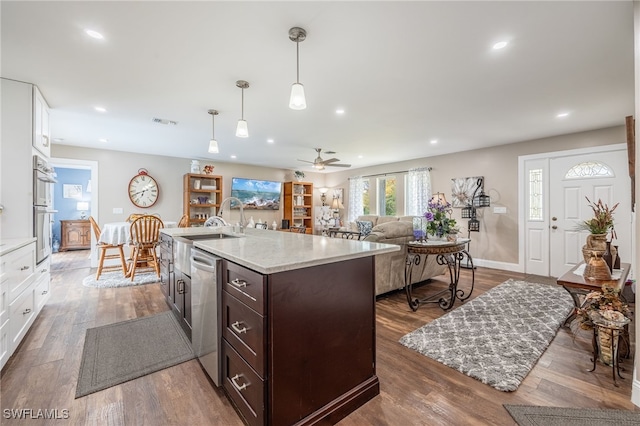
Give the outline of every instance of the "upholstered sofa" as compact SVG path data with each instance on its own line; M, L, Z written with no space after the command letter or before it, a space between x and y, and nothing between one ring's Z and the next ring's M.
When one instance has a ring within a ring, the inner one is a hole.
M372 231L361 239L368 241L401 245L401 250L396 252L377 255L375 259L375 286L377 295L403 288L405 284L404 274L407 254L407 243L414 240L412 216L396 217L367 215L358 217L357 221L370 221L373 225ZM435 256L428 256L427 260L414 268L412 282L417 283L442 274L446 271L446 266L437 264Z

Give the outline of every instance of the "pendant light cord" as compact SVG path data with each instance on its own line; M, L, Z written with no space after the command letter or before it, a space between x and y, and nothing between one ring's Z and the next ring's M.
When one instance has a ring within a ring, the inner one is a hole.
M241 119L244 120L243 114L244 108L244 88L241 88Z
M297 78L296 83L299 84L299 42L300 41L296 40L296 62L297 74Z

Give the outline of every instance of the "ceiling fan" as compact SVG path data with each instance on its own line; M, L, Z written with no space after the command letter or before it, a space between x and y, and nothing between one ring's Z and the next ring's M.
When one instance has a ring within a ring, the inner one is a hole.
M314 161L298 160L303 162L312 164L315 169L320 170L324 170L325 166L334 167L351 167L351 164L335 164L340 160L336 158L331 158L327 160L323 160L321 156L322 148L315 148L315 150L318 154ZM327 151L324 153L335 154L331 151Z

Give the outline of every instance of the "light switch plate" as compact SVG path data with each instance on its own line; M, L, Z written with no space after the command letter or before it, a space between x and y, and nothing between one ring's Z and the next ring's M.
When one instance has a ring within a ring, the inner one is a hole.
M494 214L506 214L507 212L507 208L503 206L494 206L493 211Z
M123 208L113 208L113 214L123 214Z

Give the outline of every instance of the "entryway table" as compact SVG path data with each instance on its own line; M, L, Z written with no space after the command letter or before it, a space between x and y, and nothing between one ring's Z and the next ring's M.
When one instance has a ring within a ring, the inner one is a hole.
M472 258L466 250L466 245L470 240L466 238L460 238L455 241L438 241L428 240L424 242L407 242L407 257L405 271L405 287L408 304L413 311L417 310L421 303L437 303L442 309L447 310L451 308L457 299L463 302L470 297L474 287L475 275ZM450 280L448 288L428 297L421 299L413 296L412 287L412 276L413 268L422 262L422 256L428 257L435 254L438 265L448 265ZM463 290L458 289L461 264L465 257L470 265L472 274L471 287L467 293Z

